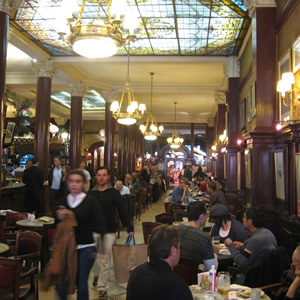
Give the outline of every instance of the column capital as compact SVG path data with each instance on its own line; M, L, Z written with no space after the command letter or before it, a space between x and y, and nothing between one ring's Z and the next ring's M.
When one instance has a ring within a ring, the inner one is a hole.
M14 10L20 7L22 0L0 0L0 11L5 13L9 15L11 15Z
M35 72L37 77L43 77L54 78L52 77L56 74L57 70L53 63L53 61L49 60L47 61L33 61L32 64L32 68L34 72Z
M81 83L70 83L69 85L69 89L71 96L73 96L82 97L84 94L84 85Z
M224 66L224 74L228 80L229 77L230 78L235 78L240 77L240 62L238 57L230 56L229 58L228 56L228 61Z
M248 10L249 11L249 15L251 18L254 12L257 7L276 7L276 1L274 0L244 0L244 4Z
M118 94L118 90L117 89L113 89L111 90L105 90L101 91L101 94L103 98L104 98L106 103L112 103L113 100L116 100Z
M225 92L216 92L215 95L215 102L218 104L226 104L226 96Z

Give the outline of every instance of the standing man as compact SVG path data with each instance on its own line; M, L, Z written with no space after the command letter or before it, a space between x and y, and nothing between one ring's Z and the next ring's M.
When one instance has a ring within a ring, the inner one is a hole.
M48 179L50 191L50 203L52 203L54 201L58 201L60 196L60 190L61 180L63 176L62 172L61 159L59 156L55 156L53 161L54 163L54 168L52 168L49 172Z
M150 184L151 174L151 165L146 164L143 170L142 169L141 175L144 181L148 184Z
M191 168L192 170L192 166L190 163L186 168L184 172L184 177L188 179L190 181L192 181L192 173Z
M86 179L85 192L88 192L90 188L91 181L91 177L90 173L86 170L87 164L85 159L81 159L80 162L79 168L84 174Z
M37 166L38 162L38 158L33 158L32 161L32 165L26 169L24 171L23 177L23 181L26 185L26 196L25 201L26 211L29 212L36 212L36 216L39 216L40 210L41 194L42 186L43 188L44 178L43 171Z
M97 285L100 295L100 299L106 299L108 290L109 288L108 283L112 251L112 247L116 240L117 223L116 220L116 212L118 212L121 220L126 227L129 235L134 236L134 229L126 210L120 192L114 188L112 186L110 182L110 170L106 167L99 167L96 172L96 185L89 194L97 199L103 208L107 230L107 233L102 237L97 237L97 258L94 267L95 278L94 279L93 285Z

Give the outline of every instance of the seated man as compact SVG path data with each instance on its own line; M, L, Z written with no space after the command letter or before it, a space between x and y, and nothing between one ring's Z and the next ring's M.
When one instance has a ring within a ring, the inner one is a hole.
M295 250L292 256L292 260L291 269L295 274L296 276L289 288L285 298L285 300L294 299L299 299L300 293L299 289L300 287L300 246L298 246Z
M149 242L149 251L150 261L136 267L131 274L129 280L127 287L127 300L163 300L167 299L172 300L192 300L193 297L189 288L185 281L173 272L173 268L178 264L180 257L179 231L177 227L173 225L163 225L153 229Z
M226 201L224 193L221 191L219 191L218 192L216 183L212 181L213 182L208 182L207 186L207 190L208 194L206 197L210 200L209 201L211 207L217 204L225 204Z
M241 242L233 242L229 237L223 242L229 249L232 255L234 261L237 267L245 269L253 269L259 266L265 254L272 250L277 248L277 242L275 237L271 231L263 227L264 217L256 207L250 207L245 211L243 218L243 226L251 232L252 236L243 243Z
M172 196L171 202L174 203L184 203L185 201L186 196L188 200L189 196L190 198L190 193L188 187L188 179L184 177L182 177L179 181L179 186L173 191Z
M130 194L130 192L129 188L123 185L122 181L118 180L117 182L116 180L115 187L118 191L119 191L122 196L126 194Z
M206 270L210 270L213 264L217 269L217 260L215 257L213 248L210 236L206 234L199 230L199 228L204 226L206 221L206 211L205 204L201 202L196 201L189 204L187 208L188 220L188 224L181 224L178 226L180 230L180 244L181 256L196 259L200 263L204 263Z

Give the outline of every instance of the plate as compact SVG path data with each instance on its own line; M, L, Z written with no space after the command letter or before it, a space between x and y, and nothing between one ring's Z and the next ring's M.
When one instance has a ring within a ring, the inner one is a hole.
M226 244L220 243L219 242L219 246L220 250L222 248L228 248L224 245Z
M219 254L222 255L230 256L231 254L230 250L227 248L222 248L219 250Z
M251 289L243 289L245 290L240 290L239 293L239 295L245 298L251 298ZM264 295L264 293L262 290L261 292L261 297L265 296Z

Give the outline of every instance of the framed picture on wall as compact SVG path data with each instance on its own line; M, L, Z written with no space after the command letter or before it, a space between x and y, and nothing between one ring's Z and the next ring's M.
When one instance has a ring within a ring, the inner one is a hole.
M13 139L14 135L14 131L16 123L12 122L8 122L7 125L7 127L4 139L4 145L8 145L12 144Z
M279 95L279 118L281 121L291 119L291 105L289 105L290 101L290 99L284 99L282 98L280 92ZM278 71L279 76L278 80L281 80L282 76L283 73L287 72L291 72L291 52L289 49L280 59L278 64L278 68L279 72ZM287 93L286 94L286 98L287 97L291 96Z
M252 120L252 104L251 93L247 96L247 100L248 116L248 122L249 124Z
M275 172L276 192L276 197L281 200L285 201L285 179L284 160L284 154L283 150L279 150L281 151L276 151L274 154Z
M296 73L300 68L300 35L297 40L294 42L292 50L292 56L293 68L293 72Z
M249 149L245 149L244 153L245 159L245 178L246 188L251 189L251 153Z
M246 124L245 120L246 114L246 100L245 98L241 101L240 110L240 125L242 130L246 128Z
M254 83L251 87L251 98L252 104L251 102L252 110L252 117L253 119L256 115L256 83Z
M296 182L297 198L297 207L298 217L300 217L300 153L296 153Z

